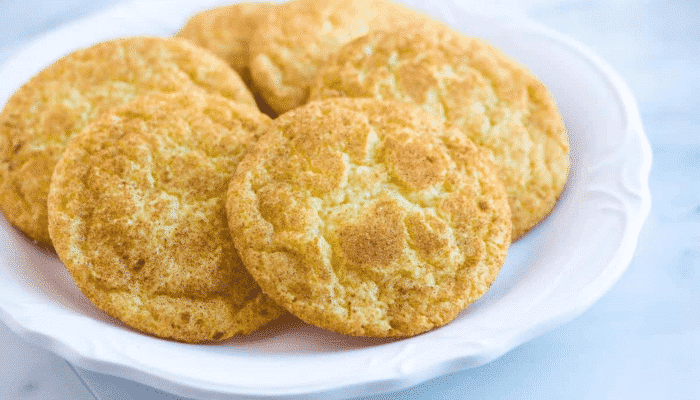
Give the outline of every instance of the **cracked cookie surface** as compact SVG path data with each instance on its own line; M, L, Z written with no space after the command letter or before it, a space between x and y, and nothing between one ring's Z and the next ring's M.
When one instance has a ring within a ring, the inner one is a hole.
M459 312L486 292L503 264L510 243L511 219L505 191L494 167L482 151L457 131L444 129L442 122L412 105L368 99L334 99L306 104L279 117L239 164L228 191L227 212L234 241L245 266L268 295L302 320L323 328L350 335L385 337L414 335L443 325L454 319Z
M429 18L416 11L386 0L293 0L276 6L259 25L252 39L250 69L255 86L265 100L279 115L307 102L308 88L318 69L329 55L339 49L342 45L375 29L389 29L407 22Z
M523 66L490 45L478 39L465 37L449 28L416 24L399 30L373 32L346 45L330 58L320 70L311 88L310 100L334 97L367 97L413 103L442 119L447 126L460 129L478 145L488 150L491 160L497 165L508 192L513 218L513 240L520 238L551 211L566 182L569 168L568 139L563 121L554 101L545 86Z
M54 173L48 200L50 231L57 253L86 297L102 310L139 330L161 337L187 342L216 341L251 332L284 312L266 296L243 266L232 242L226 218L225 202L228 183L243 152L269 123L269 119L253 107L236 103L217 95L160 94L144 96L104 114L71 140Z
M183 39L150 37L137 37L107 41L73 52L38 73L12 96L0 114L0 208L10 222L38 241L51 244L48 229L46 202L52 172L69 139L104 111L127 102L140 94L184 91L198 93L212 92L242 103L255 105L253 97L237 74L223 61Z

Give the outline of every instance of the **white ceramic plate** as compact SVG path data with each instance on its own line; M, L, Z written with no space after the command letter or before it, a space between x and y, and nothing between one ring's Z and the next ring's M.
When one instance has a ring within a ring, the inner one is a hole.
M648 177L652 156L633 97L623 81L609 66L583 46L548 29L522 19L463 9L448 2L415 2L411 4L445 20L464 33L485 38L528 66L550 89L561 110L570 136L572 166L566 190L549 218L511 247L505 266L490 291L447 326L406 340L376 340L351 338L317 329L290 317L274 323L252 336L229 340L217 345L189 345L166 341L138 333L98 310L83 297L56 256L35 246L0 216L0 319L27 341L53 351L81 368L135 380L181 396L220 399L242 396L338 397L370 394L403 388L440 375L485 364L517 346L579 315L610 289L626 269L632 257L641 226L650 208ZM0 104L40 69L73 50L108 38L146 34L172 35L190 14L216 2L171 2L126 3L41 36L0 69Z

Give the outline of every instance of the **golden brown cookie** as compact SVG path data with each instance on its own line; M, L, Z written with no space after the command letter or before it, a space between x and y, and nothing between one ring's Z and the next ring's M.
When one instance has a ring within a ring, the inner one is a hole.
M328 55L334 52L344 44L374 29L389 29L401 24L418 19L428 19L418 12L385 0L293 0L272 9L265 21L261 22L253 37L251 44L251 73L256 87L269 105L280 114L303 104L307 101L309 84Z
M57 253L86 297L102 310L139 330L164 338L187 342L216 341L251 332L280 315L282 310L265 295L242 265L230 237L225 208L227 186L242 153L269 123L269 119L253 107L237 103L214 94L175 94L147 95L105 113L72 139L55 169L48 200L50 233Z
M246 268L270 297L307 323L345 334L382 337L414 335L448 323L456 317L458 312L485 293L501 268L510 243L511 221L506 194L494 168L483 152L457 131L443 129L443 123L412 105L368 99L333 99L308 104L280 116L239 164L228 191L227 212L234 241Z
M43 70L20 88L10 99L0 114L0 208L9 221L40 242L50 243L47 221L46 198L53 169L61 155L69 138L81 130L102 112L132 99L139 94L182 91L192 93L213 92L243 103L254 105L253 97L237 74L224 62L207 51L179 38L138 37L107 41L72 53Z
M187 39L204 48L208 49L231 65L247 84L250 84L249 57L249 42L259 22L267 16L275 5L268 3L245 2L232 4L206 10L196 14L189 19L176 36Z
M241 77L254 95L260 110L271 116L277 116L258 94L254 87L249 68L249 43L260 21L264 19L275 5L270 3L244 2L209 9L193 15L175 36L187 39L199 46L209 50L227 62Z
M476 144L488 149L491 160L499 167L501 180L505 183L513 216L513 240L521 237L551 211L566 182L569 168L567 133L560 114L547 88L527 69L492 46L478 39L465 37L446 27L417 25L390 32L375 32L349 43L324 64L312 86L310 98L317 99L341 96L354 97L369 97L413 103L442 119L447 126L463 130Z

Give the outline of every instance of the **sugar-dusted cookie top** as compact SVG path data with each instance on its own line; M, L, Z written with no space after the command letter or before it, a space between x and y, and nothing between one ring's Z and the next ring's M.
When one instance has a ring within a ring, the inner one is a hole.
M106 41L74 52L50 65L21 87L10 99L0 114L0 208L9 221L40 242L50 243L47 221L46 198L53 169L64 150L68 140L102 112L132 99L139 94L182 91L192 93L213 92L243 103L255 105L253 97L237 74L224 62L210 53L180 38L136 37Z
M249 43L260 21L265 18L275 5L270 3L248 2L231 4L209 9L196 14L189 19L176 36L190 40L196 44L209 50L229 63L250 87L251 82L249 67Z
M303 104L308 100L308 86L327 56L334 52L344 44L374 29L388 29L418 19L427 19L427 17L413 10L386 0L292 0L276 7L269 13L267 19L259 24L251 43L251 73L256 87L270 106L280 114Z
M473 143L455 131L445 130L441 122L413 105L368 99L334 99L306 104L279 117L240 163L228 190L227 212L234 241L247 269L270 297L304 321L334 331L351 335L384 337L413 335L444 325L455 318L458 312L485 293L501 268L510 243L511 219L505 191L491 162Z
M269 123L269 119L253 107L237 103L214 94L157 94L144 96L104 114L71 140L55 169L48 200L50 233L57 253L86 297L102 310L137 329L160 337L188 342L215 341L250 332L277 317L282 311L260 289L242 265L232 242L226 218L225 203L228 183L243 152Z
M567 133L560 114L547 88L527 69L492 46L478 39L466 37L446 27L418 25L393 31L375 32L347 44L324 64L311 88L311 99L345 96L350 97L368 97L414 103L443 120L447 126L460 129L477 144L488 150L490 159L498 166L508 193L513 216L513 239L518 239L551 211L566 182L569 168Z

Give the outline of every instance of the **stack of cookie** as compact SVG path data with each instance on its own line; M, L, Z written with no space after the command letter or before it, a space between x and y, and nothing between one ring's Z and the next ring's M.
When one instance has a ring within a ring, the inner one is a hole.
M174 38L142 37L115 39L70 54L39 73L15 93L0 113L0 208L8 220L35 240L52 245L86 297L106 313L145 333L185 342L217 341L253 331L288 311L310 324L344 334L382 337L411 336L446 324L487 291L504 263L509 245L549 214L563 188L568 170L568 144L563 122L547 89L525 68L483 41L466 37L420 13L385 0L293 0L283 4L247 3L221 7L194 15Z

